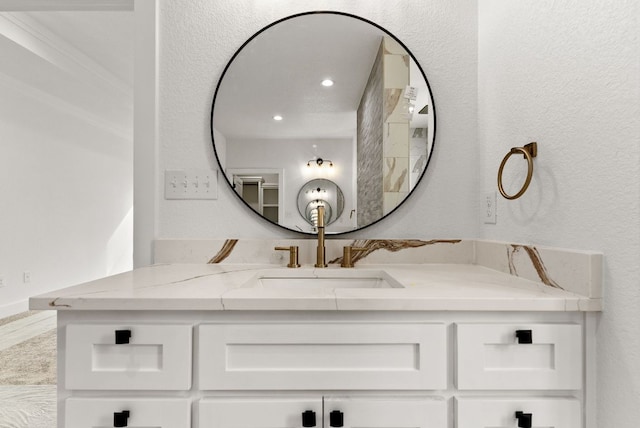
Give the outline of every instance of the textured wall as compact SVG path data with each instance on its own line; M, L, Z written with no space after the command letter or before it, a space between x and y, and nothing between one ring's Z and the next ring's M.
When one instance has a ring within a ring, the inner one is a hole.
M383 89L382 44L372 68L368 81L363 93L357 113L357 187L358 191L357 200L357 213L358 225L367 225L383 216L383 189L382 185L383 177L383 127L381 126L383 118Z
M601 251L605 254L605 309L598 322L598 427L634 427L640 417L640 335L636 334L640 321L640 263L640 116L640 42L640 11L637 1L602 2L597 0L541 1L482 0L479 9L479 143L482 148L480 177L486 190L494 189L498 164L511 147L537 140L539 149L532 183L526 194L517 201L497 200L497 225L481 225L482 238ZM522 160L511 158L505 178L514 193L526 169Z
M424 2L353 0L282 0L264 1L242 0L232 2L223 0L162 0L160 6L160 87L158 185L158 238L203 238L300 236L293 232L287 232L260 219L240 202L224 182L220 182L218 201L168 201L163 199L163 170L168 169L197 168L217 168L211 145L209 124L211 104L216 84L227 62L244 41L267 24L295 13L314 10L334 10L356 14L380 24L403 41L414 54L426 73L433 91L438 121L434 153L428 171L411 198L389 218L355 235L365 237L470 237L476 233L475 217L477 202L473 169L476 149L476 128L477 13L475 0L432 0Z

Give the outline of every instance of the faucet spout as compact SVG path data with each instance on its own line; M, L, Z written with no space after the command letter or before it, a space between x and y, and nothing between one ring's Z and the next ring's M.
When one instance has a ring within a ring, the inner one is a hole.
M327 267L325 259L325 207L321 205L317 207L317 235L318 239L317 252L317 260L315 266L317 268L323 268Z

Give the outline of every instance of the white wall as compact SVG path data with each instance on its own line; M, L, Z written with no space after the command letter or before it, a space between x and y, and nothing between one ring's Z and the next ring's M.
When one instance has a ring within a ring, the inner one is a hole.
M598 427L633 427L640 417L640 279L640 41L640 9L637 1L602 2L597 0L539 1L484 0L479 3L479 25L478 116L483 190L495 189L496 173L501 160L511 147L537 140L539 149L531 188L516 202L498 198L496 225L480 225L480 236L484 238L598 251L605 253L605 308L598 323ZM523 173L507 172L505 181L522 179ZM517 164L524 172L524 162L513 158L513 171Z
M223 169L227 168L226 167L227 149L227 141L225 136L216 129L214 129L214 133L213 138L215 139L216 149L216 154L219 160L221 165L223 165Z
M52 38L29 39L24 32L0 33L0 48L3 60L0 64L0 217L0 276L4 277L5 286L0 289L0 317L26 309L29 296L131 269L133 224L132 203L132 182L131 93L123 93L93 73L95 64L60 40ZM1 29L14 28L0 15ZM31 272L31 283L23 283L24 271Z
M478 210L474 174L474 161L477 156L476 129L477 12L475 0L437 0L411 3L411 8L402 0L375 2L368 0L341 1L337 0L276 0L260 2L245 0L231 2L222 0L173 0L160 2L160 138L158 183L163 183L163 170L190 168L217 168L211 145L210 126L211 103L216 84L227 62L244 41L272 21L300 12L315 10L334 10L356 14L380 24L402 40L421 64L433 89L438 121L434 156L424 180L410 199L392 217L352 236L385 238L424 237L472 237L478 226L473 220ZM161 185L156 191L159 202L158 238L264 238L299 235L281 229L257 218L233 193L221 179L217 201L164 201Z

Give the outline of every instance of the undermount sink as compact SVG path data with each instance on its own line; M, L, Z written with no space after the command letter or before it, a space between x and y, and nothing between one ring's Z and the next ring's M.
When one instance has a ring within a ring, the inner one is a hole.
M308 289L312 288L319 289L354 288L403 288L405 287L384 271L378 270L351 270L347 271L337 270L327 270L312 269L308 270L291 272L281 270L261 272L242 286L245 287L255 287L267 289Z

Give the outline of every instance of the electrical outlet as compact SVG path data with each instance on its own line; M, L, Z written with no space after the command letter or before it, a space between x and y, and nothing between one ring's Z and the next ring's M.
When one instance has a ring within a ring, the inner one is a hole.
M0 275L0 287L4 287L5 286L4 277L5 276Z
M496 191L486 192L481 205L481 213L483 220L485 224L496 224Z
M31 281L31 275L30 271L24 271L23 274L23 283L30 283Z
M216 170L185 170L181 171L173 170L174 171L167 170L165 173L165 199L189 199L193 200L204 199L217 199L217 191L218 183Z

